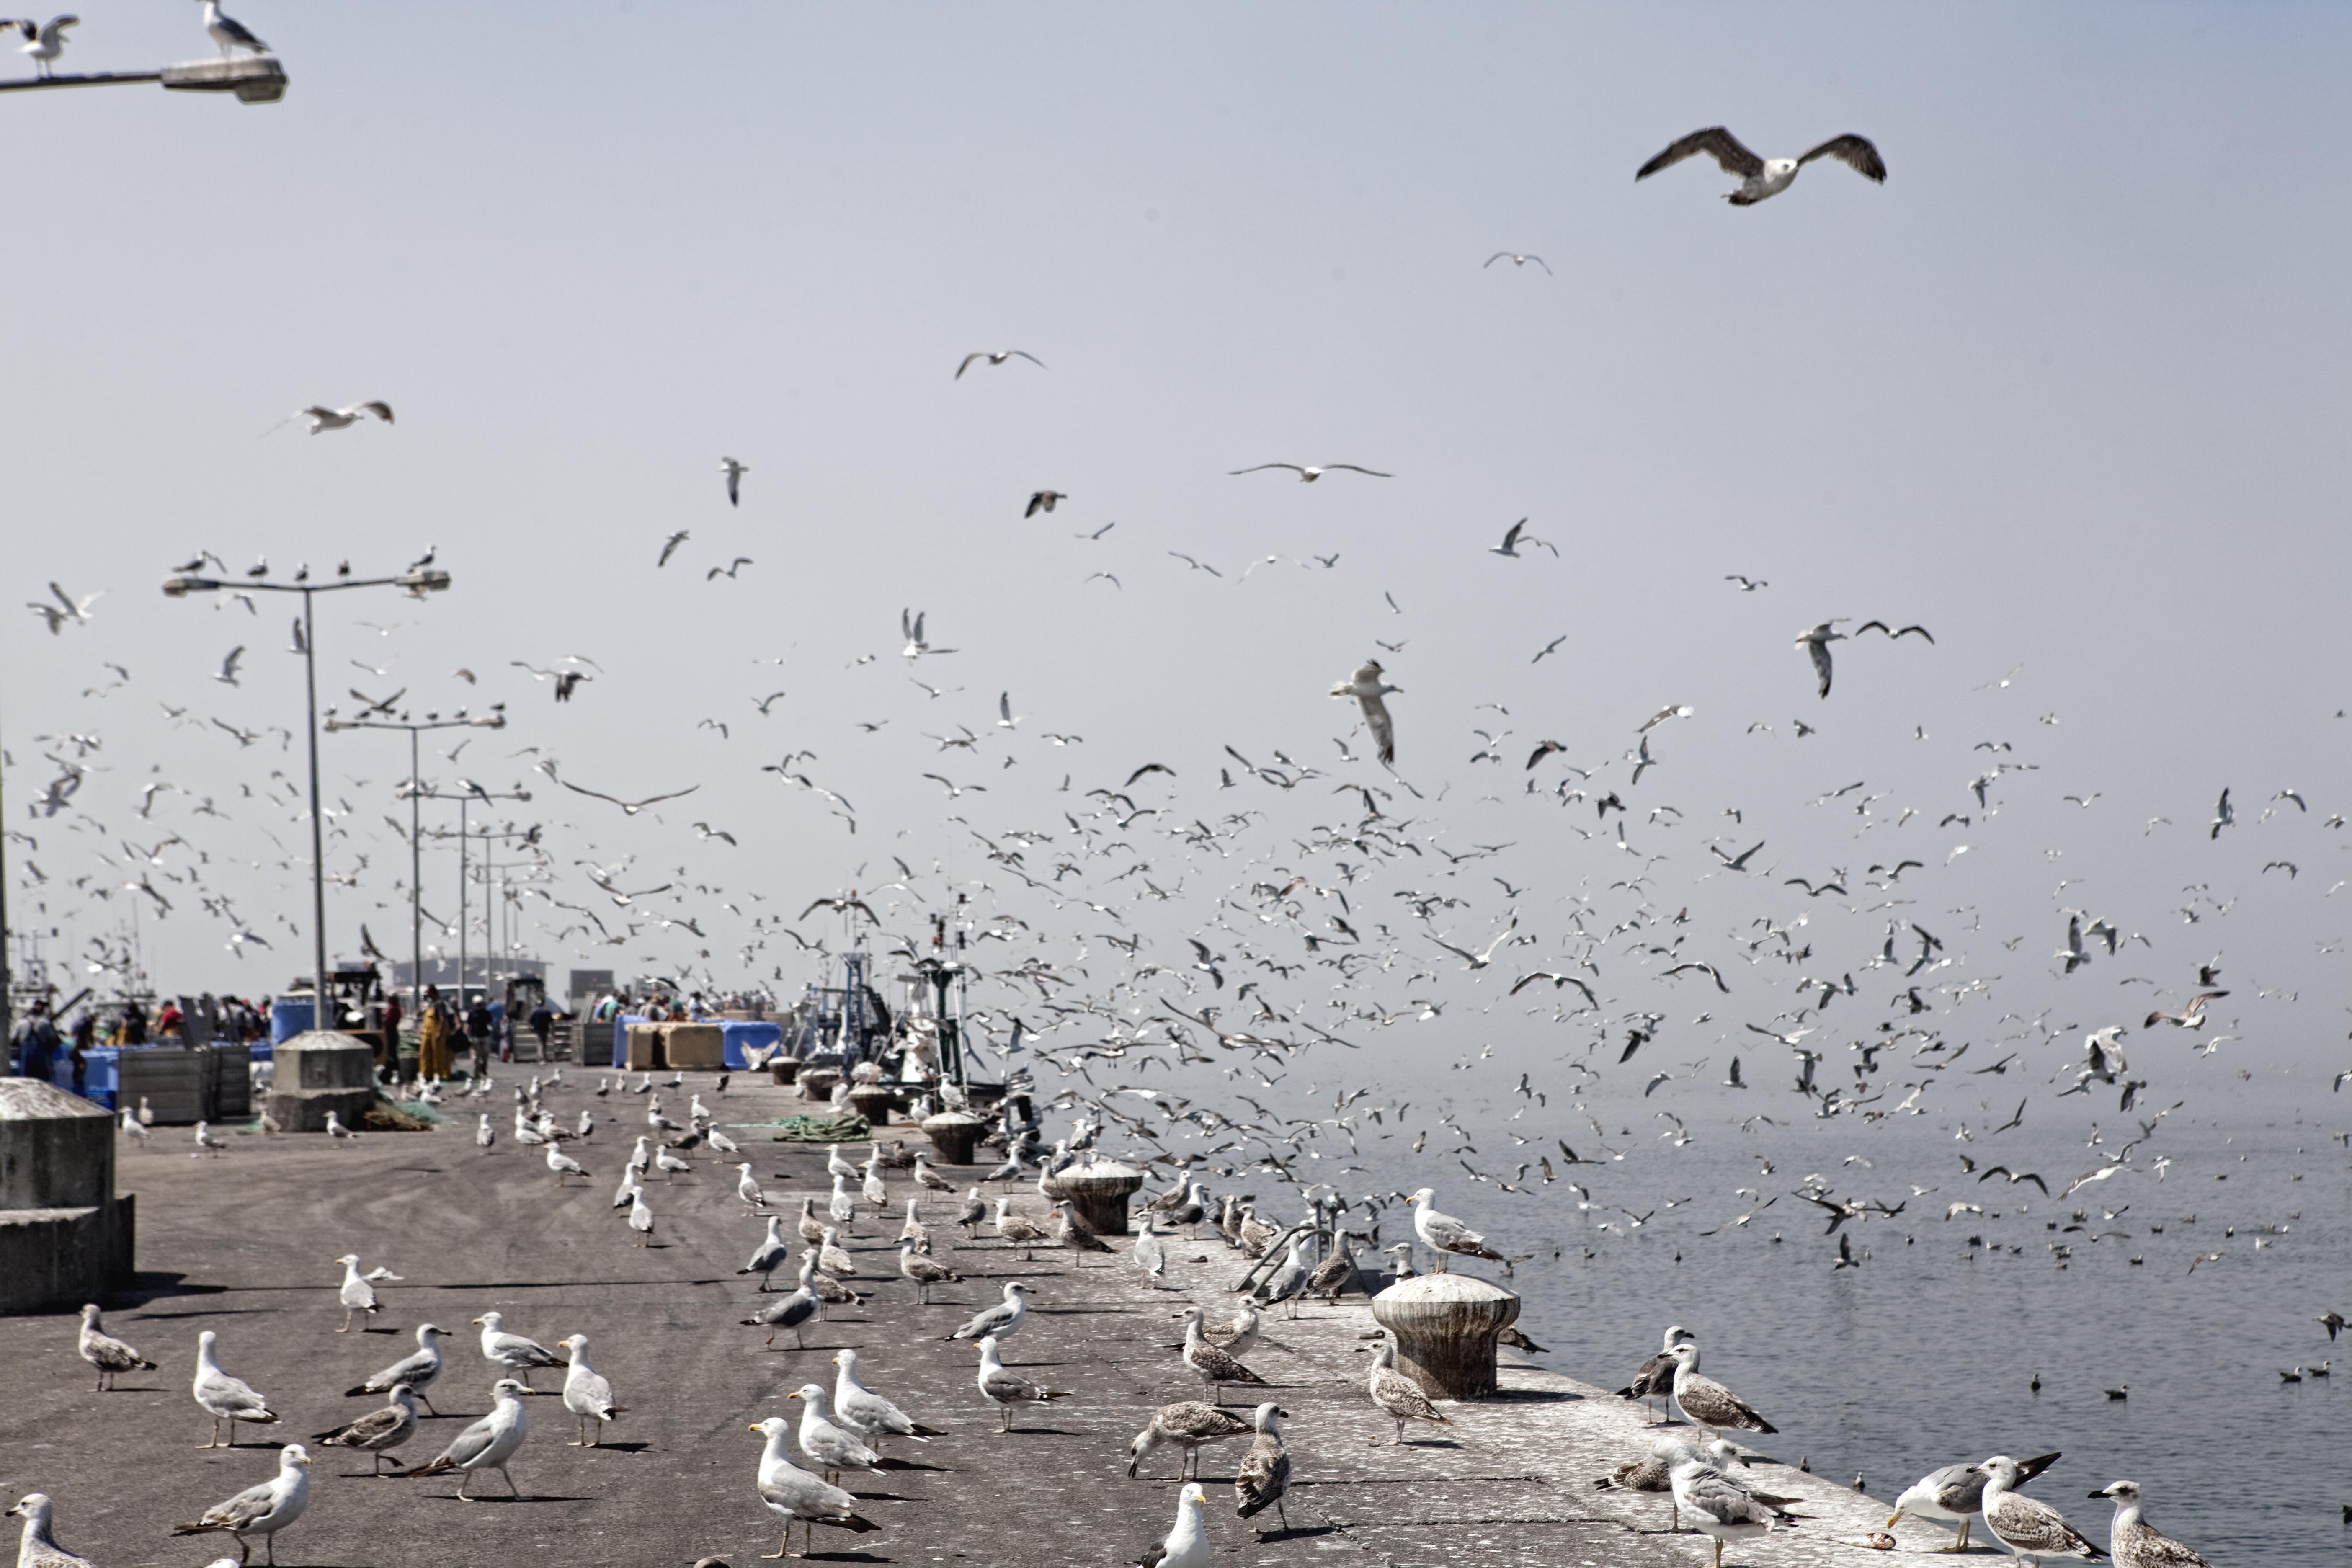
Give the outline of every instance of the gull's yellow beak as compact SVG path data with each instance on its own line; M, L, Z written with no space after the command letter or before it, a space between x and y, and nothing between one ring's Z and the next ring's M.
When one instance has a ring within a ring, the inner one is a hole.
M759 1424L751 1424L746 1429L755 1433L762 1433L764 1436L762 1426Z
M788 1397L795 1400L800 1399L803 1395L797 1391L793 1391Z
M1903 1511L1899 1509L1888 1517L1885 1528L1891 1530L1900 1520L1903 1516Z

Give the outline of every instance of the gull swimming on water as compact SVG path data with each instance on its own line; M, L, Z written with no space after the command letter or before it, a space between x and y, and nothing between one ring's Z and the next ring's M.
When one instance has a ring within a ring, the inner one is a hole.
M79 1356L98 1370L98 1392L110 1391L120 1373L141 1370L155 1370L158 1364L147 1360L130 1345L103 1332L100 1308L95 1303L83 1306L77 1346Z
M1987 1478L1981 1467L1961 1464L1943 1467L1916 1481L1897 1498L1895 1510L1885 1523L1888 1530L1908 1514L1957 1523L1958 1528L1954 1544L1936 1551L1955 1553L1967 1551L1971 1522L1983 1511L1983 1495ZM2055 1452L2019 1461L2019 1482L2021 1486L2046 1469L2063 1456Z
M2022 1467L2012 1457L1993 1456L1978 1467L1987 1478L1982 1496L1984 1516L1989 1531L2019 1559L2031 1557L2038 1568L2044 1555L2071 1555L2091 1560L2103 1555L2052 1507L2012 1490L2022 1479Z
M216 1360L216 1333L208 1330L199 1333L193 1392L196 1403L214 1417L213 1439L202 1447L220 1447L220 1426L225 1420L228 1426L228 1447L236 1447L235 1426L240 1421L249 1424L275 1424L280 1417L268 1407L264 1398L244 1382L224 1373Z
M503 1377L493 1385L493 1409L488 1415L471 1424L439 1455L423 1466L407 1470L404 1475L411 1478L444 1474L454 1470L462 1472L457 1497L473 1501L467 1489L474 1472L495 1468L506 1479L513 1496L520 1497L507 1464L528 1435L528 1418L520 1396L528 1391L523 1384Z
M279 1472L268 1481L246 1489L206 1510L198 1520L173 1527L173 1535L218 1531L232 1533L237 1538L241 1563L247 1556L247 1534L262 1533L268 1545L268 1563L274 1564L274 1534L299 1520L309 1505L310 1459L301 1444L288 1444L278 1451Z
M57 1544L50 1531L54 1502L46 1493L33 1492L25 1496L5 1513L22 1516L25 1521L20 1539L18 1568L96 1568L90 1562Z
M1386 766L1394 763L1393 722L1383 700L1385 694L1402 693L1402 689L1383 681L1383 668L1377 659L1370 659L1360 666L1349 679L1335 685L1328 694L1334 698L1353 698L1358 702L1362 717L1376 743L1379 761Z
M1727 130L1720 126L1701 130L1679 139L1642 165L1635 175L1638 182L1701 153L1710 155L1726 173L1741 178L1741 185L1724 198L1736 206L1753 205L1787 189L1805 164L1823 157L1834 158L1875 183L1885 183L1887 171L1874 145L1864 137L1851 133L1832 138L1796 158L1763 159L1738 142Z
M793 1432L792 1424L779 1417L770 1417L748 1427L766 1439L758 1471L757 1487L765 1507L785 1518L785 1534L778 1552L761 1556L778 1558L790 1555L791 1525L796 1519L809 1527L809 1546L813 1550L813 1527L817 1522L863 1534L881 1528L855 1512L853 1495L795 1466L790 1459L787 1446Z

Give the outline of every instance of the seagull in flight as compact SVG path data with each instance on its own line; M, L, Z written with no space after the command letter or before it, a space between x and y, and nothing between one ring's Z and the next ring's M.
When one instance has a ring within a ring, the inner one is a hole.
M53 580L47 584L58 604L53 605L37 601L27 602L27 607L44 617L51 635L58 635L67 622L86 623L89 620L89 608L104 593L94 594L77 600Z
M1808 652L1818 678L1819 696L1825 700L1830 693L1832 677L1832 663L1828 643L1836 640L1845 640L1847 635L1834 631L1837 620L1821 623L1797 635L1793 646L1804 647Z
M625 815L633 816L648 805L695 793L700 784L692 785L684 790L664 794L634 801L628 801L574 784L557 776L555 782L573 792L594 798L602 799L621 806Z
M310 422L309 433L312 435L346 428L361 421L362 416L371 415L387 425L394 423L394 413L386 401L370 400L338 408L311 405L289 418L306 418Z
M26 41L18 51L33 59L38 78L50 77L50 64L61 55L66 40L63 36L66 30L79 25L79 17L72 15L59 15L43 26L29 18L16 20L10 24L18 28Z
M1296 472L1303 483L1312 483L1331 470L1348 470L1382 479L1392 478L1392 474L1373 470L1349 463L1335 463L1318 466L1303 466L1288 463L1275 462L1255 466L1244 469L1230 471L1229 478L1268 469L1284 469Z
M688 541L690 536L688 531L679 530L675 531L666 539L657 560L657 568L665 566L680 544Z
M903 657L911 660L926 654L951 654L959 650L933 648L928 642L924 628L927 612L913 612L902 609L901 622L902 635L906 640L906 646L902 650Z
M1737 207L1755 205L1786 190L1804 165L1822 157L1834 158L1876 184L1885 182L1886 169L1874 145L1863 136L1849 134L1831 138L1797 158L1763 159L1738 141L1727 129L1718 126L1696 132L1679 139L1641 166L1635 176L1638 182L1701 153L1711 155L1725 173L1739 177L1743 184L1725 198Z
M1512 525L1498 546L1489 547L1487 552L1512 559L1519 559L1518 548L1522 543L1531 546L1539 545L1559 555L1557 548L1549 542L1523 535L1528 520L1523 518Z
M1067 493L1048 489L1034 492L1024 513L1024 518L1032 517L1042 511L1049 513L1053 512L1060 501L1069 499Z
M1725 580L1739 584L1741 592L1751 593L1769 585L1768 581L1750 578L1743 574L1734 574L1726 575Z
M232 649L224 659L220 668L214 679L233 686L238 685L238 667L245 651L245 646L239 645Z
M953 379L960 379L971 363L977 361L985 361L990 366L1001 366L1013 356L1028 360L1041 368L1045 368L1043 362L1025 351L1008 350L1004 351L981 351L967 354L961 363Z
M1542 268L1548 275L1552 275L1551 270L1542 258L1537 255L1514 253L1507 251L1497 251L1483 264L1483 268L1491 268L1496 261L1507 258L1513 262L1515 268L1522 268L1530 261Z
M740 506L740 479L742 475L750 471L749 466L731 457L722 457L718 468L724 476L730 506Z
M1349 680L1336 684L1328 694L1334 698L1354 698L1375 741L1379 759L1383 765L1392 765L1394 758L1393 722L1382 698L1388 693L1402 693L1402 689L1383 681L1383 667L1375 659L1361 664Z

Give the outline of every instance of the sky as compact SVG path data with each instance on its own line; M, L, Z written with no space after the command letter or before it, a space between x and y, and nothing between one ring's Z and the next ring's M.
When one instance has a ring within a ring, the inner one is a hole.
M2224 954L2223 1063L2303 1076L2342 1065L2347 746L2340 616L2347 477L2341 69L2352 18L2325 6L1218 7L332 6L245 2L234 12L282 55L293 85L270 107L126 88L0 97L25 167L0 331L18 599L104 595L54 636L29 609L0 621L11 921L103 988L136 906L141 960L161 991L273 991L306 965L308 907L300 717L284 599L166 601L160 580L202 550L245 570L392 573L431 549L457 585L423 604L381 590L320 600L321 689L510 717L427 775L530 790L552 865L530 950L551 963L796 993L822 966L779 930L815 895L874 889L897 936L962 891L1009 942L1123 1007L1247 1007L1190 965L1197 935L1286 1008L1389 1038L1401 1063L1480 1045L1577 1051L1655 1010L1681 1062L1806 1005L1798 981L1864 972L1849 1010L1874 1017L1916 978L1865 969L1890 931L1915 922L1945 941L1925 999L1954 1039L2093 1026L2183 1001L2199 963ZM397 736L327 736L331 951L405 950ZM1882 149L1883 188L1826 161L1750 210L1706 160L1632 179L1675 135L1720 122L1770 156L1858 131ZM59 68L135 68L210 49L185 0L89 12ZM1393 779L1326 690L1375 653L1400 691ZM1389 966L1346 995L1299 965L1339 897ZM1600 1012L1565 1025L1506 985L1580 954L1609 973ZM1827 700L1790 637L1833 616L1928 626L1935 639L1842 641ZM2146 939L2061 974L2069 909ZM289 410L382 397L398 421L310 437ZM1362 825L1352 784L1384 790L1388 848L1334 847ZM1034 1010L1048 985L992 978L974 995L996 1015ZM1662 978L1674 932L1734 984ZM425 902L454 915L456 854L430 845ZM62 756L88 771L66 809L29 812ZM565 705L529 672L574 655L592 677ZM1649 732L1656 770L1631 782L1636 727L1667 704L1694 710ZM555 785L625 796L696 790L636 816ZM1492 969L1466 972L1436 941L1478 949L1509 931ZM1247 889L1296 872L1324 890L1283 903ZM1306 486L1260 462L1363 464ZM616 907L587 869L665 893ZM1552 550L1488 553L1517 518ZM740 508L726 505L719 456L749 463ZM944 653L900 658L904 610Z

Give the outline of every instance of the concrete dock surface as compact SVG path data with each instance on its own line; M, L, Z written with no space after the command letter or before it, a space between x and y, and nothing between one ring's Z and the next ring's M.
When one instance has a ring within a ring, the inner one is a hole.
M610 1201L647 1100L587 1092L603 1074L572 1068L546 1103L566 1127L588 1106L601 1123L590 1142L564 1145L593 1175L559 1187L541 1152L513 1142L511 1084L529 1073L505 1068L487 1104L499 1139L487 1154L474 1144L475 1105L457 1101L441 1129L356 1140L233 1133L216 1158L175 1128L121 1151L120 1184L141 1206L139 1286L109 1302L107 1330L162 1364L99 1394L68 1311L0 1320L0 1492L50 1494L59 1542L105 1568L202 1564L236 1548L227 1536L171 1537L171 1527L275 1472L277 1445L330 1431L381 1403L342 1393L409 1352L420 1321L448 1330L437 1407L398 1457L421 1464L490 1405L475 1318L489 1310L546 1346L577 1331L626 1411L584 1450L559 1398L527 1400L531 1433L511 1465L520 1501L487 1474L458 1501L455 1477L372 1480L366 1455L315 1446L311 1507L276 1543L279 1563L361 1568L442 1568L452 1563L666 1565L718 1556L747 1568L783 1533L753 1486L761 1441L748 1424L801 1409L788 1395L805 1381L832 1385L834 1350L856 1348L866 1384L946 1436L888 1447L921 1468L845 1478L878 1533L816 1532L816 1557L834 1562L1036 1565L1131 1563L1173 1520L1179 1450L1162 1450L1129 1480L1126 1447L1157 1406L1202 1394L1178 1353L1184 1302L1229 1316L1244 1261L1218 1240L1168 1239L1168 1283L1155 1290L1125 1258L1020 1252L957 1233L946 1194L925 1196L937 1258L964 1276L923 1304L898 1271L896 1240L912 1182L890 1172L891 1214L861 1213L848 1244L870 1300L809 1326L804 1352L739 1323L759 1301L756 1279L738 1276L764 1229L737 1197L734 1165L698 1149L692 1173L647 1183L655 1244L642 1248ZM1497 1399L1444 1405L1452 1427L1415 1426L1403 1447L1365 1394L1370 1308L1356 1297L1268 1313L1264 1342L1244 1358L1282 1405L1293 1471L1286 1521L1235 1519L1231 1479L1243 1440L1202 1451L1218 1555L1266 1563L1675 1565L1708 1563L1706 1537L1668 1533L1664 1496L1595 1490L1592 1479L1643 1454L1643 1412L1550 1366L1613 1378L1631 1372L1645 1346L1552 1344L1539 1367L1508 1352ZM1858 1542L1883 1525L1890 1506L1793 1468L1761 1463L1744 1474L1761 1489L1800 1499L1801 1528L1731 1545L1724 1561L1766 1568L1885 1558ZM752 1125L808 1109L789 1091L736 1075L724 1096L689 1074L787 1215L829 1190L823 1147L774 1142ZM1031 1321L1005 1344L1008 1363L1075 1398L1017 1412L1009 1436L974 1387L975 1350L943 1336L1017 1278L1034 1283ZM267 1395L280 1423L238 1429L239 1447L204 1450L211 1422L188 1392L197 1333L210 1329L225 1368ZM338 1257L394 1270L373 1323L341 1335ZM1706 1367L1769 1412L1769 1367ZM1950 1542L1941 1528L1906 1520L1895 1531L1905 1555ZM1018 1213L1043 1213L1031 1183L1011 1188ZM912 1127L881 1132L928 1148Z

